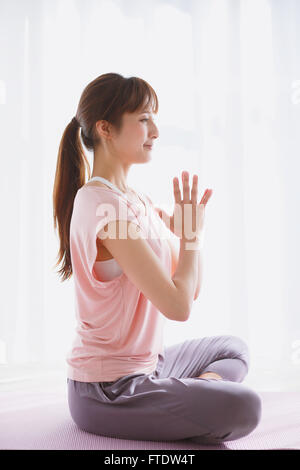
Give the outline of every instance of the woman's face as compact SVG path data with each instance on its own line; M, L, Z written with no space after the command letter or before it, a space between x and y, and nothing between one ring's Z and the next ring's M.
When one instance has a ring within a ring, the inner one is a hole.
M114 149L122 160L128 163L140 163L148 161L151 157L152 150L145 145L154 145L154 140L159 137L159 132L154 120L153 114L150 109L139 111L132 113L124 113L123 118L123 126L119 135L114 138Z

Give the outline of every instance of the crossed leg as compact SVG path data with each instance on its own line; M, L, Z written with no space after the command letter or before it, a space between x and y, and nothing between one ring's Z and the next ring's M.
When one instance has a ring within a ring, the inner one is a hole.
M228 357L223 359L213 361L208 365L204 369L199 377L199 378L203 378L219 380L224 380L237 382L241 382L247 373L248 365L246 361L239 358L232 358Z

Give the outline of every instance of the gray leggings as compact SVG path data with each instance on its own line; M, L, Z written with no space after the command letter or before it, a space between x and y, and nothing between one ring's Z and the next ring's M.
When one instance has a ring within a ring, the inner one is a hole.
M206 443L217 444L224 441L234 440L247 435L255 429L261 419L261 398L255 391L241 383L248 372L249 364L249 352L246 343L237 336L224 335L192 339L164 348L163 356L160 354L156 369L152 374L136 373L122 377L112 382L79 382L68 378L68 400L70 412L73 420L79 428L90 433L124 439L159 441L169 441L185 439L201 444ZM222 375L222 380L207 378L197 378L201 374L209 371Z

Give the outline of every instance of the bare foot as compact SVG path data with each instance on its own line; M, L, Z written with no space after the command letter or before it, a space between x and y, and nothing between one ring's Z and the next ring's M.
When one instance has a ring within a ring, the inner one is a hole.
M218 380L220 380L223 378L220 375L213 372L206 372L202 374L198 377L201 378L210 378Z

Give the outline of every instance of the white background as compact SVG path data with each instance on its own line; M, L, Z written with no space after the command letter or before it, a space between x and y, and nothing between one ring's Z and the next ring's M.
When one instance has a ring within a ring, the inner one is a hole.
M177 0L30 0L1 0L0 5L0 42L1 196L1 245L0 378L3 383L35 374L65 373L65 358L75 334L73 280L62 283L54 269L59 243L53 225L52 191L59 143L66 126L74 115L83 89L92 80L103 73L116 72L126 77L138 76L148 81L157 93L160 107L156 121L160 132L149 163L133 167L127 183L144 192L170 213L173 207L172 179L184 170L198 174L201 194L207 187L214 190L206 210L204 252L204 277L202 289L187 323L168 322L165 331L165 345L208 335L234 334L243 338L250 347L251 364L247 382L262 390L300 390L299 214L300 74L300 2L296 0ZM93 157L87 152L91 167Z

